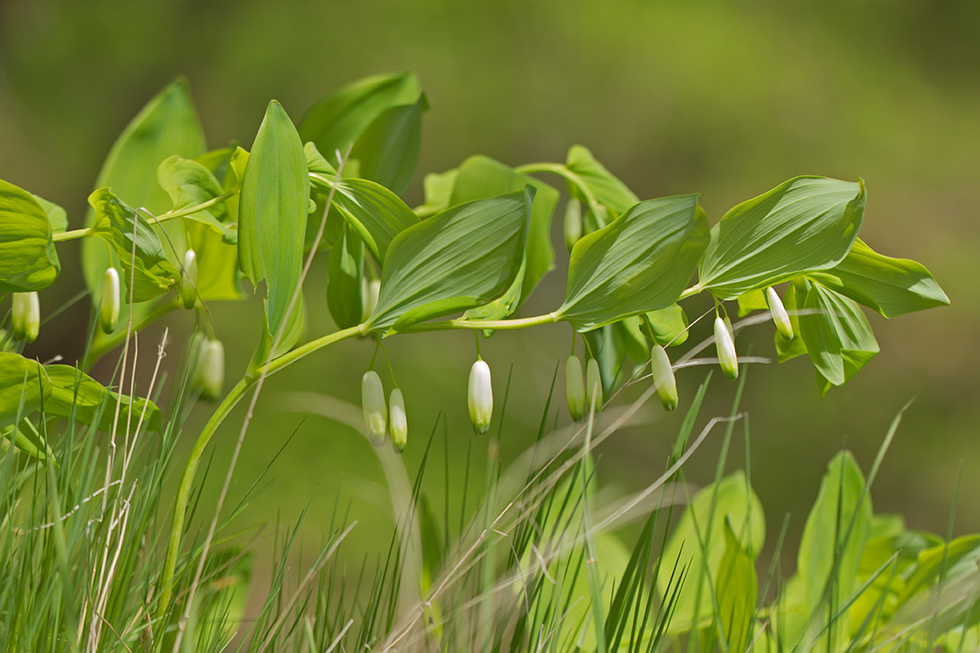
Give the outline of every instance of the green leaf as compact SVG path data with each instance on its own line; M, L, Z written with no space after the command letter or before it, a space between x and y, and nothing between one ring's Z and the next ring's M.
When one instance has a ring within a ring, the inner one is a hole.
M415 209L417 215L431 215L449 208L459 170L457 168L441 173L427 173L423 180L425 203Z
M450 206L474 200L488 198L518 191L529 185L536 189L532 209L526 247L527 264L518 302L510 308L512 312L525 300L544 275L554 267L554 252L550 240L551 221L561 194L553 187L526 175L521 174L495 160L482 156L475 156L464 161L457 172L450 202ZM508 315L498 313L493 319L499 319Z
M640 318L640 327L647 338L663 346L676 346L684 343L688 337L689 320L682 307L675 303L667 307L653 311L647 312L644 319Z
M851 183L820 177L797 177L760 196L733 207L711 230L711 240L700 267L699 287L710 291L721 300L734 299L746 291L764 288L806 273L831 268L842 261L854 242L861 224L866 197L863 183Z
M8 352L0 352L0 430L13 425L21 418L39 409L43 400L50 396L51 388L43 379L38 378L41 367L37 361L27 359L19 354ZM19 411L22 400L23 408Z
M151 100L129 124L113 145L96 181L96 189L111 187L114 194L133 206L144 207L155 215L165 212L171 203L165 191L157 183L156 174L161 162L174 154L189 158L200 156L206 149L203 132L191 99L188 86L185 80L180 79L172 83ZM105 247L95 239L85 238L82 244L82 260L85 280L91 294L93 306L100 304L104 272L111 265L118 265L118 261L113 262ZM166 229L178 251L185 249L183 225L176 224ZM94 210L88 210L84 225L91 228L99 217ZM120 322L125 324L128 307L124 304ZM128 285L128 277L122 282Z
M451 208L399 233L392 242L383 269L378 307L365 326L374 332L393 326L402 315L411 315L411 320L399 321L399 329L414 322L479 306L495 299L510 287L521 268L534 189L528 188L523 191L485 200L479 200Z
M708 241L708 230L706 216L697 203L698 195L687 195L640 202L604 228L580 239L572 249L565 303L555 312L556 317L569 321L578 331L587 331L632 315L666 308L675 303L690 280Z
M743 317L756 310L768 310L768 305L765 291L762 289L755 289L742 294L737 297L738 307L738 316Z
M335 183L334 205L360 236L368 250L380 266L384 266L388 250L394 238L405 229L419 224L420 220L403 201L386 188L372 181L361 179L344 179Z
M412 179L419 157L422 124L421 116L430 107L423 92L413 104L391 107L379 116L360 136L351 152L351 157L360 163L359 176L375 181L388 188L397 195L404 193Z
M0 437L12 443L14 447L29 456L42 461L50 458L54 460L53 452L30 421L23 418L17 428L11 425L0 430ZM5 456L6 452L0 446L0 456Z
M172 210L178 210L203 203L217 197L224 192L221 185L210 170L197 161L175 155L163 161L158 170L158 181L171 198L173 205ZM191 220L207 225L219 233L228 244L237 244L237 229L222 223L219 219L227 212L223 203L213 207L187 215L184 219Z
M666 631L672 634L687 633L693 629L709 625L715 612L709 580L717 579L726 550L725 539L721 534L728 519L741 548L753 559L761 549L765 534L765 524L762 505L749 486L743 473L739 471L700 490L694 497L678 523L663 552L657 583L662 597L668 591L676 560L677 572L686 568L686 578L678 593L675 606Z
M279 103L273 100L269 105L252 147L243 178L239 210L239 263L243 272L255 285L265 279L268 289L266 307L269 332L275 335L286 318L286 310L299 283L303 259L303 247L309 204L309 180L305 152L296 129Z
M160 411L153 402L142 398L132 399L109 390L93 379L74 367L66 365L47 365L44 369L51 387L51 392L44 402L45 415L61 417L111 433L115 421L116 403L121 402L117 429L119 433L135 433L140 420L140 415L144 415L142 427L144 431L162 432L162 419Z
M343 229L341 237L330 251L328 259L327 302L331 316L338 328L345 329L360 324L363 310L363 275L364 243L348 223Z
M808 615L820 610L821 618L811 620L808 636L812 637L842 605L856 588L856 580L861 558L870 534L872 519L872 508L869 496L862 496L866 480L850 452L843 451L832 459L823 478L817 498L807 518L798 552L797 575L802 585L803 612ZM847 619L839 619L832 630L843 641L847 640ZM812 650L839 650L836 646L818 645ZM797 637L791 637L786 641L797 642ZM802 648L810 650L812 642Z
M393 107L418 104L421 94L420 82L414 73L400 74L375 76L356 81L323 98L313 105L300 122L299 131L304 142L312 141L320 152L331 158L336 150L346 153L348 147L357 143L366 130L387 111Z
M315 144L311 142L305 142L304 148L309 174L318 174L332 177L336 177L336 170L334 166L330 164L317 148Z
M757 578L752 555L744 549L731 523L731 519L726 517L724 524L725 549L714 584L722 629L727 641L727 651L746 651L746 644L752 632L753 619L757 602Z
M60 271L60 263L52 239L52 227L45 209L31 193L0 179L0 292L27 292L39 290L51 284L57 277Z
M975 571L980 560L980 535L967 535L920 551L916 559L914 570L908 578L898 600L899 605L905 603L915 595L925 591L941 582L947 582L972 571Z
M829 270L808 275L814 280L876 311L889 318L915 311L949 304L949 300L939 285L925 267L913 260L890 258L877 253L858 238L842 263Z
M88 201L98 219L90 232L98 236L110 246L115 257L119 260L124 272L120 276L128 286L132 275L133 281L133 303L151 300L177 286L179 274L164 254L162 242L152 226L134 209L123 202L106 187L92 193ZM135 239L135 265L133 258ZM128 300L128 291L123 295Z
M774 337L774 341L780 363L784 362L793 358L807 353L807 348L804 340L801 336L799 312L802 308L803 298L801 294L805 295L806 289L805 281L801 279L789 284L782 299L784 307L788 313L795 338L787 340L776 330Z
M878 353L879 349L870 326L860 306L852 300L819 284L806 281L806 293L802 301L804 313L798 317L800 335L819 374L828 384L841 385L851 378ZM829 386L823 385L822 392L826 392Z
M600 163L595 159L590 150L580 145L575 145L568 151L565 167L582 179L599 203L620 214L639 202L639 198L621 181L613 175ZM584 201L586 197L573 185L569 183L569 189L573 196L580 200Z
M64 208L37 195L31 193L32 197L39 203L44 210L53 233L62 233L68 230L67 212Z

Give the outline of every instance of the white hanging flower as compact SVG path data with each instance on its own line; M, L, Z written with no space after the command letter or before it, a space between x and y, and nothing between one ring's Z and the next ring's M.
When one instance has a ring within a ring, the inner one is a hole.
M103 332L107 334L111 333L116 327L118 323L120 311L120 281L118 271L113 267L109 267L106 271L104 276L100 309L100 326Z
M714 323L714 333L716 341L717 352L721 368L726 377L733 380L737 378L738 374L738 362L734 342L731 331L725 320L719 316Z
M385 403L383 386L379 375L373 371L367 371L362 378L362 407L367 428L371 435L381 439L385 436L387 424L387 409Z
M778 331L785 340L793 340L794 334L790 318L779 296L773 287L767 288L767 298L772 317Z
M223 345L220 340L201 337L199 345L195 372L192 378L192 387L200 391L202 399L211 401L215 400L221 396L224 376L224 352Z
M476 361L471 368L468 386L468 406L470 418L475 431L479 435L485 434L489 429L492 415L493 405L492 385L490 369L486 362L481 359Z
M678 396L675 378L670 360L664 348L656 343L651 350L651 364L654 381L658 395L663 406L668 411L673 411L678 405Z
M586 393L581 362L577 355L572 354L567 360L565 372L566 384L566 397L569 412L574 421L579 422L584 419L588 411Z
M603 403L603 387L598 363L595 358L590 358L587 364L586 373L586 392L589 411L594 404L596 415L601 411Z
M395 448L399 453L404 450L407 445L407 437L408 431L406 414L403 395L400 389L394 388L390 395L389 405L390 427L392 442Z
M194 308L197 298L196 286L198 277L198 268L196 258L196 254L193 249L188 249L185 253L183 261L183 269L181 274L180 297L184 307L189 310Z

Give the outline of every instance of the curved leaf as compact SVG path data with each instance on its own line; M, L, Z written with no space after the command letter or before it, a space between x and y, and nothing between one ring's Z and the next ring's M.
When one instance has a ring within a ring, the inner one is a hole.
M344 329L360 324L363 316L363 294L364 272L363 268L364 248L363 242L350 225L345 224L340 238L330 251L328 257L327 303L330 314L338 328Z
M522 265L534 190L530 187L523 191L453 207L401 232L393 240L383 269L378 306L364 327L372 331L385 330L411 310L417 321L478 306L498 297L511 286ZM403 320L398 326L403 328L410 325Z
M421 116L429 108L426 97L423 92L413 104L391 107L379 116L360 136L351 152L351 157L360 162L359 176L375 181L388 188L397 195L404 193L412 179L419 157L421 134Z
M36 360L29 360L19 354L8 352L0 352L0 430L10 426L18 421L18 416L23 417L39 409L43 400L47 399L51 393L50 385L45 383L43 375L38 379L41 366ZM20 410L22 400L24 407Z
M29 292L39 290L51 284L57 277L60 271L60 263L52 239L52 228L47 212L35 196L8 182L0 180L0 292Z
M44 411L46 415L58 416L108 432L112 430L115 419L116 402L121 401L117 430L121 433L134 433L143 414L143 430L160 432L162 428L161 412L153 402L142 398L132 399L109 390L89 376L74 367L66 365L49 365L44 368L52 393L44 400Z
M197 161L174 155L163 161L157 171L158 181L168 194L173 202L172 210L177 210L209 201L222 194L223 190L221 185L210 170ZM202 223L219 232L227 243L232 244L237 243L237 230L219 221L226 211L224 203L216 206L185 216L186 219ZM231 153L227 152L229 158Z
M336 183L336 190L334 196L334 205L362 238L366 246L380 266L384 266L388 250L394 238L405 229L419 224L420 220L402 200L389 190L373 181L355 178L342 180Z
M733 207L711 230L711 240L699 270L699 287L710 291L721 300L733 299L750 290L764 288L806 273L831 268L842 261L854 242L861 224L865 202L865 190L862 182L854 183L819 177L797 177L760 196Z
M887 318L893 317L911 312L949 304L949 299L927 269L916 261L892 258L877 253L858 238L842 263L826 271L808 275L823 285L875 310Z
M244 274L255 284L265 279L268 287L266 310L269 332L275 335L286 318L286 309L299 282L303 260L303 247L309 204L309 180L305 151L296 130L280 103L271 101L250 152L243 179L239 210L239 264Z
M667 308L676 301L690 280L708 242L707 218L697 203L698 195L686 195L640 202L606 227L580 239L572 249L565 303L555 312L557 318L567 320L580 331L587 331L632 315Z
M588 187L599 203L620 214L639 202L639 198L620 180L610 173L593 155L589 149L580 145L572 146L567 154L565 167L580 177ZM580 200L585 199L574 185L569 185L569 189L573 196Z

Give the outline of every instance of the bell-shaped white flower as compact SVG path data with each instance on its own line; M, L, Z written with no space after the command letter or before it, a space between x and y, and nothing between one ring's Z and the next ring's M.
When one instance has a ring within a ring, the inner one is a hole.
M377 438L383 438L386 432L387 424L387 409L385 403L383 386L379 375L373 371L367 371L362 378L362 407L367 428L370 434Z
M183 264L183 269L181 275L180 296L183 306L189 310L194 308L197 298L197 292L196 287L198 276L198 267L196 258L196 254L193 249L189 249L184 253Z
M224 377L224 352L223 345L220 340L201 337L199 341L196 368L191 380L192 387L200 392L201 398L211 401L215 400L221 396Z
M34 342L38 336L40 323L39 301L38 292L29 292L25 293L15 292L12 296L12 311L11 320L13 338L29 343Z
M767 288L767 297L770 310L772 317L778 331L783 338L787 340L792 340L794 336L791 320L779 296L773 287Z
M565 369L566 391L566 396L569 413L575 422L580 422L586 417L588 410L586 393L581 362L578 356L572 354L567 360Z
M586 371L586 393L588 410L592 410L592 405L597 415L601 411L603 403L603 389L600 371L596 358L590 358L587 364Z
M675 378L670 360L664 348L656 343L651 350L651 364L653 377L658 396L664 408L668 411L673 411L678 406L678 396Z
M120 311L120 281L118 272L114 267L110 267L106 270L103 281L102 294L100 309L100 326L103 332L107 334L111 333L116 327L118 323Z
M489 430L493 408L493 400L491 374L488 364L481 359L475 362L470 371L468 387L468 406L470 418L475 431L479 435L483 435Z
M400 452L404 450L407 445L407 436L408 432L407 419L403 395L400 389L396 388L391 391L389 402L389 420L392 442L396 451Z
M714 333L716 341L717 352L721 368L726 377L733 380L737 378L738 374L738 362L734 342L731 331L725 320L719 316L714 323Z

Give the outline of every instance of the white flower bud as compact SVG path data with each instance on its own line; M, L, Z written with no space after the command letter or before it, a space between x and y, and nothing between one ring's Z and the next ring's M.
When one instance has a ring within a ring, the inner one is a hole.
M565 373L566 383L566 396L569 413L575 422L580 422L587 416L588 410L585 387L583 377L583 372L580 360L576 355L572 354L567 360Z
M384 438L387 425L387 413L382 382L378 374L373 371L367 371L362 378L362 407L367 428L370 434L377 438Z
M12 296L12 332L15 339L25 341L29 343L34 342L38 336L40 323L39 300L37 292L29 292L25 293L15 292Z
M473 365L470 372L468 387L468 406L470 418L475 431L479 435L483 435L489 430L493 408L493 398L490 368L484 360L477 360Z
M192 387L201 393L201 398L212 401L221 397L224 375L224 354L223 345L220 340L202 337L199 342L196 367L192 380Z
M778 331L785 340L793 340L794 334L790 318L779 296L773 287L768 287L767 292L768 302L772 317Z
M198 268L196 258L196 254L193 249L188 249L185 253L183 261L183 270L181 276L180 297L184 307L189 310L194 308L197 298L197 294L196 287L198 275Z
M366 321L373 313L377 307L380 290L380 280L373 280L369 281L364 277L362 283L362 321Z
M587 364L586 373L586 390L588 410L592 410L593 403L595 406L595 411L597 415L601 410L603 405L603 387L598 363L595 358L590 358Z
M564 217L564 230L567 248L571 251L576 242L582 237L583 226L581 212L581 205L579 201L573 198L569 198L565 208Z
M391 391L389 403L390 427L392 442L396 451L400 452L404 450L407 445L407 440L408 428L403 395L400 389L396 388Z
M678 396L675 378L669 357L662 345L656 344L651 348L651 364L653 377L657 393L664 408L668 411L673 411L678 406Z
M738 374L738 364L736 352L731 330L724 319L720 317L716 317L714 324L714 333L716 341L717 352L721 368L726 377L733 380L737 378Z
M118 271L113 267L109 267L106 271L104 276L100 309L100 326L103 332L107 334L111 333L116 327L118 323L120 310L120 281Z

